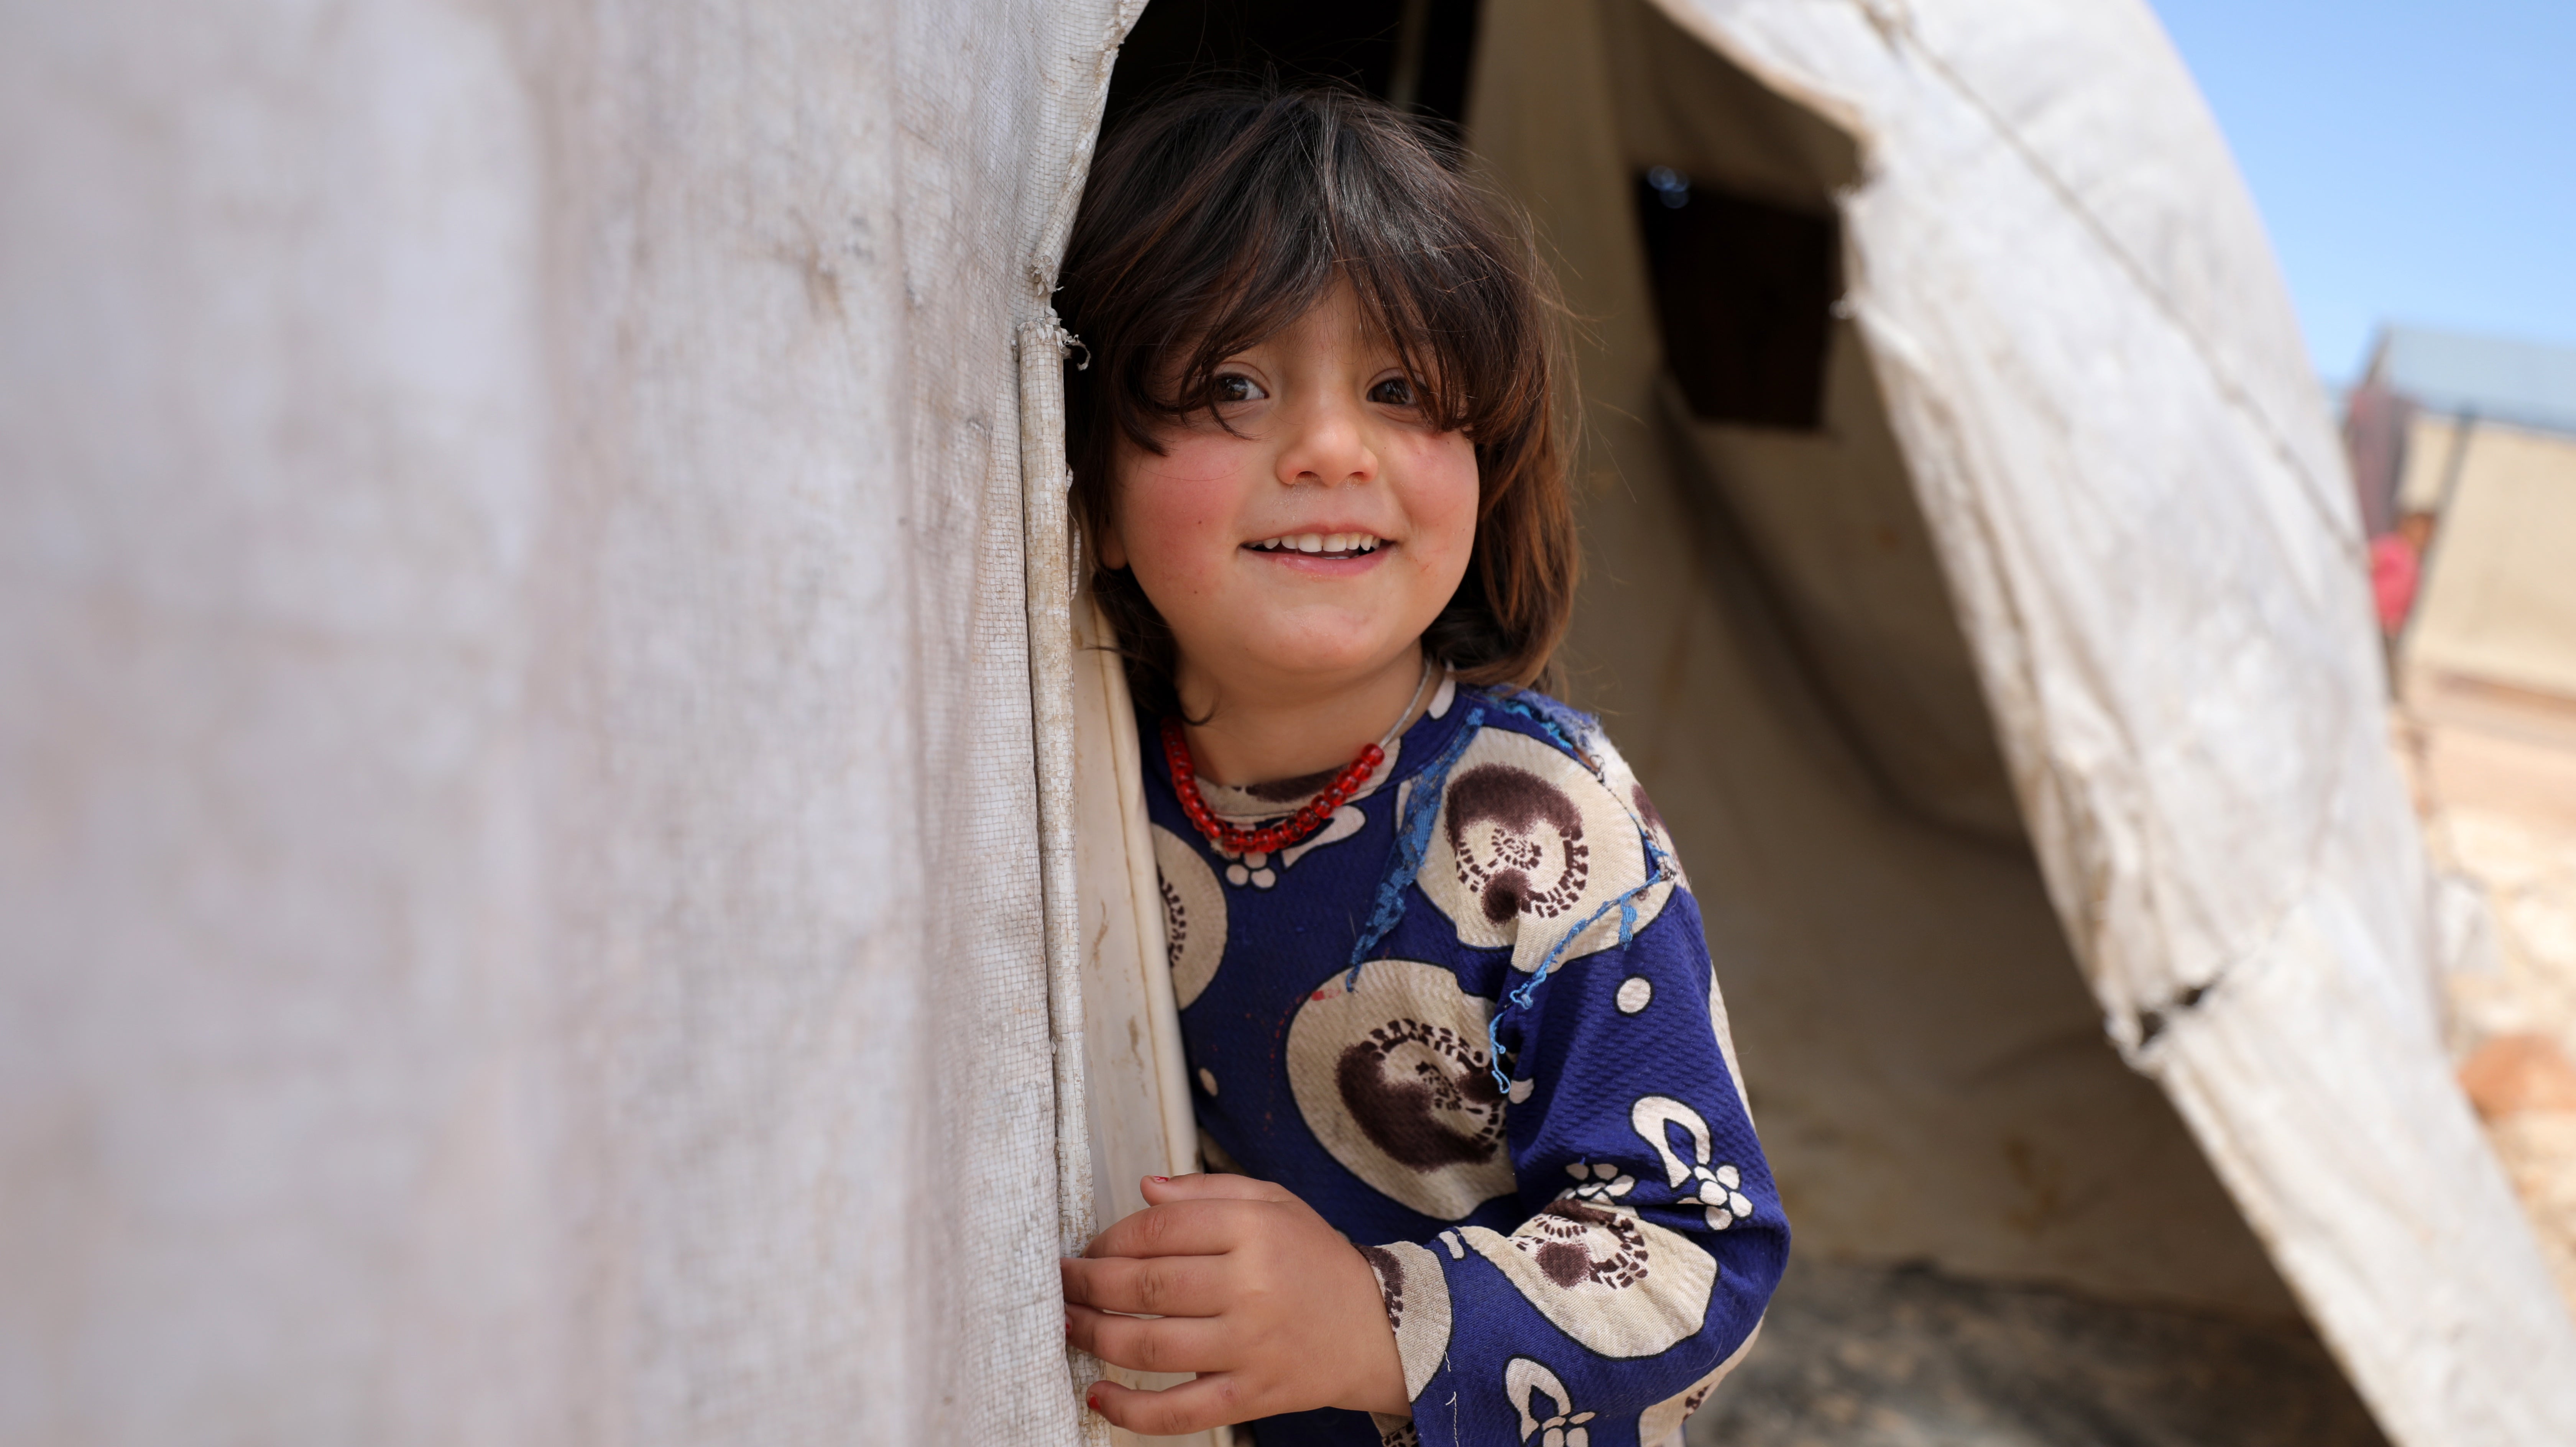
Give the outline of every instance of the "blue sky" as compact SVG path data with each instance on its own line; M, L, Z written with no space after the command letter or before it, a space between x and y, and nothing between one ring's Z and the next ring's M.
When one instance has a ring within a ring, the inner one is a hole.
M2357 374L2375 327L2385 319L2576 345L2576 0L2151 0L2218 117L2267 223L2321 375L2342 382Z

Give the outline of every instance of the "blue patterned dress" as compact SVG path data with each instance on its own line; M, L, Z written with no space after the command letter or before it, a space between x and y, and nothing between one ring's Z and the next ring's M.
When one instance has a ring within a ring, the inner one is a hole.
M1259 1446L1625 1447L1669 1441L1749 1340L1788 1256L1788 1228L1744 1103L1700 918L1661 821L1624 763L1588 719L1538 694L1443 686L1370 783L1310 839L1273 854L1225 855L1194 831L1154 750L1146 788L1196 1112L1210 1164L1283 1184L1361 1247L1380 1277L1414 1407L1412 1422L1332 1409L1253 1423ZM1199 786L1219 817L1247 825L1290 813L1319 781L1266 792Z

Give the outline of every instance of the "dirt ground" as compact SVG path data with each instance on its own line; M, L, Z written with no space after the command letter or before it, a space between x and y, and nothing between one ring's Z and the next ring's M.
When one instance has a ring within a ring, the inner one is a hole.
M2394 736L2411 778L2428 848L2446 877L2451 1043L2463 1082L2535 1224L2557 1284L2576 1310L2576 703L2488 688L2416 684L2394 718Z
M1963 1281L1922 1270L1839 1265L1794 1256L1756 1349L1688 1425L1690 1447L2384 1447L2384 1440L2330 1357L2303 1322L2253 1323L2168 1309L2114 1304L2062 1293Z

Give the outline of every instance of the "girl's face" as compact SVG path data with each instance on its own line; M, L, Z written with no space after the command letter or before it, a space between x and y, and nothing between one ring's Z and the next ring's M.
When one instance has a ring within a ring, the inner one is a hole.
M1175 633L1184 691L1204 706L1209 685L1223 692L1353 682L1413 659L1421 635L1456 591L1470 558L1480 488L1472 444L1461 432L1437 430L1425 419L1391 342L1371 329L1347 286L1271 338L1232 357L1218 371L1219 421L1198 413L1159 432L1160 457L1122 441L1116 460L1112 527L1099 544L1105 565L1128 568Z

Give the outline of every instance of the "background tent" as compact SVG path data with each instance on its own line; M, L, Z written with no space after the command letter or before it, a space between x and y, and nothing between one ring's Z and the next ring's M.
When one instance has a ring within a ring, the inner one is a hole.
M12 1441L1064 1441L1079 1432L1048 1257L1090 1227L1073 815L1077 737L1048 279L1131 4L788 0L765 7L115 0L0 19L0 472L16 511L0 563L0 1435ZM1668 9L1682 30L1819 118L1855 327L1956 610L2051 903L2115 1036L2158 1081L2394 1436L2410 1446L2576 1437L2576 1347L2433 1050L2418 866L2376 747L2345 498L2251 216L2179 71L2133 4L1747 2ZM1706 496L1750 496L1715 437L1641 409L1637 447L1712 451ZM1151 1087L1113 1076L1146 1125L1104 1109L1101 1161L1171 1134ZM1709 839L1728 795L1657 745ZM1623 633L1582 640L1617 687L1645 686ZM1756 1102L1798 1156L1797 1110Z
M2576 575L2563 562L2576 547L2576 349L2397 326L2380 337L2347 425L2358 446L2355 481L2364 513L2381 513L2383 532L2409 520L2431 539L2395 663L2408 703L2440 712L2499 690L2529 703L2576 698Z

